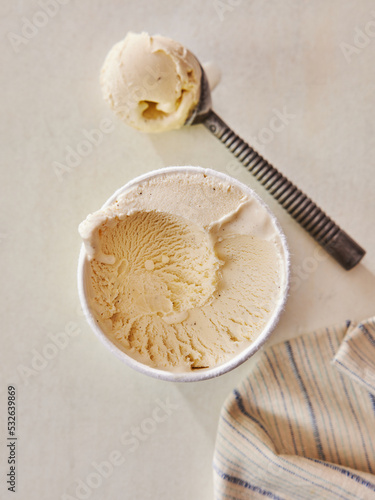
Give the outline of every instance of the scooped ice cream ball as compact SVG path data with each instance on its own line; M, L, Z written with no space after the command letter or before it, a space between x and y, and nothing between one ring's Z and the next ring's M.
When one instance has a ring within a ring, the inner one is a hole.
M100 81L104 98L116 114L127 124L139 130L146 132L162 132L182 127L198 102L200 94L200 84L202 72L198 61L191 52L174 40L159 35L151 36L146 33L137 34L129 32L123 40L114 45L108 54L102 69Z

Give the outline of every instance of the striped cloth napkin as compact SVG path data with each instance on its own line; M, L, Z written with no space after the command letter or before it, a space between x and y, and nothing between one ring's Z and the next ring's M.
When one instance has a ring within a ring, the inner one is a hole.
M349 322L342 326L326 329L273 346L262 353L256 367L227 400L221 412L214 457L214 473L215 499L232 500L265 498L276 499L375 499L375 403L375 318L356 325Z

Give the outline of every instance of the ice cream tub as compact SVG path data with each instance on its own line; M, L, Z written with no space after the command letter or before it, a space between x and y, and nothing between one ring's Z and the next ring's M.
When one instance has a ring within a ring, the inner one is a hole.
M227 175L211 169L187 166L162 168L133 179L113 194L100 210L90 215L78 227L83 240L78 267L78 288L80 301L86 318L93 331L112 353L133 369L159 379L178 382L192 382L216 377L233 369L255 354L271 335L283 310L287 296L289 279L289 253L285 237L275 217L255 192L246 185Z

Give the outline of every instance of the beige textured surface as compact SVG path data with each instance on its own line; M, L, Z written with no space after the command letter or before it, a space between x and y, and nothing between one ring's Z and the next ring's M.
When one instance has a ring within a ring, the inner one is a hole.
M39 2L5 0L1 2L1 129L2 145L0 235L2 270L1 322L2 342L0 370L3 423L6 384L15 383L18 389L19 480L17 498L29 500L75 496L77 481L89 481L97 463L116 459L115 449L124 459L97 488L92 488L90 499L212 499L211 462L219 410L226 395L248 373L251 362L218 379L191 385L176 385L147 378L118 362L94 337L79 312L76 285L76 264L81 241L76 229L79 222L133 176L167 165L200 165L229 173L252 186L276 213L287 236L292 253L293 281L287 308L271 342L348 318L359 319L373 315L375 290L374 175L375 142L374 115L375 47L373 1L363 0L218 1L72 0L59 4L42 27L27 27L27 20L43 24ZM318 252L315 244L278 206L205 128L198 127L149 137L123 125L112 114L100 95L99 72L108 50L130 30L164 34L182 42L203 61L215 60L223 71L222 80L212 95L216 111L238 132L303 189L369 252L361 265L348 273ZM52 338L59 339L62 347L51 350ZM0 484L0 496L4 496L4 482ZM31 370L26 378L22 366Z

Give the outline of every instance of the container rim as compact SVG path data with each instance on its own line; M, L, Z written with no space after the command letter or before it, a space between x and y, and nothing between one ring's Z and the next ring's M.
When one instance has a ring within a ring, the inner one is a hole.
M171 166L148 172L133 179L117 190L104 204L102 209L113 203L119 195L143 181L174 173L201 173L231 183L256 200L268 213L279 234L282 246L285 269L285 287L281 298L263 330L252 343L226 362L211 368L188 372L174 372L151 367L134 359L119 348L111 341L99 326L90 308L85 280L86 268L88 261L84 245L82 244L79 256L77 273L78 291L81 306L87 321L93 331L103 344L118 358L130 367L146 375L162 380L176 382L195 382L217 377L230 371L242 364L257 352L269 338L279 320L288 296L290 276L290 255L285 236L278 221L266 204L249 186L226 174L212 169L195 166Z

